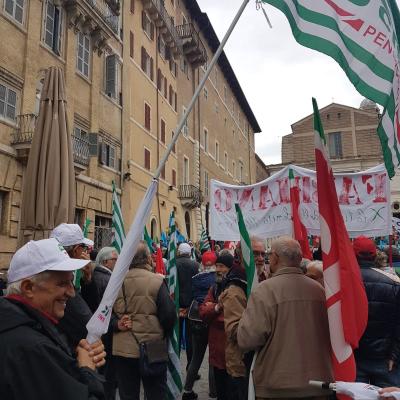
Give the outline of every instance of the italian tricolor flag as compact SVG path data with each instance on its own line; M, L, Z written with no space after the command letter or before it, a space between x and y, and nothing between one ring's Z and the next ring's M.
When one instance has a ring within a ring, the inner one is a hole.
M327 305L335 380L351 382L355 380L356 374L356 368L352 349L358 348L358 343L366 327L368 318L368 303L360 271L340 210L335 187L333 173L326 149L326 139L320 117L317 102L313 99L314 117L315 149L318 199L324 279Z

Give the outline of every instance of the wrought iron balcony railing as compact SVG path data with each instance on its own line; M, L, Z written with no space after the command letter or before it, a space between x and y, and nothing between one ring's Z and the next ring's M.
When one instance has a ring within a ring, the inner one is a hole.
M182 42L183 52L188 59L188 61L196 67L205 64L207 61L207 54L206 49L201 39L199 34L192 23L185 24L176 26L176 30Z
M179 188L178 197L182 200L184 200L187 206L198 207L200 206L203 200L203 198L201 190L197 187L193 185L180 185Z
M72 135L72 142L73 148L74 162L88 167L90 159L90 155L89 148L90 144L88 140Z
M110 7L109 3L104 0L86 0L98 13L104 21L114 32L114 33L119 34L118 29L119 31L119 17L115 10ZM118 8L117 4L115 7Z
M11 143L14 145L23 144L27 144L31 143L37 119L37 115L33 114L27 114L17 115L16 120L17 126L13 130L11 134L12 138Z
M180 38L178 34L172 18L168 13L164 5L164 0L142 0L143 2L144 8L148 13L151 19L161 28L165 31L164 36L166 40L169 47L179 50L180 46Z

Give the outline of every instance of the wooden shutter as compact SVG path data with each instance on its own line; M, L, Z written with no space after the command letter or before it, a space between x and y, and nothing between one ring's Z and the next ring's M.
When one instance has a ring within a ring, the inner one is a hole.
M157 75L157 89L160 90L161 90L161 86L162 78L161 70L159 69L158 68Z
M110 55L106 57L106 94L111 97L116 98L116 75L117 61L115 53L114 55Z
M106 165L107 163L107 145L105 143L101 143L100 145L100 149L99 160L102 165Z
M154 80L154 62L152 57L150 57L150 78L153 82Z
M98 154L98 136L96 132L92 133L89 133L88 137L89 141L89 155L92 156L97 156Z
M172 173L172 186L176 187L176 172L173 168Z
M142 12L142 28L145 32L146 30L146 14L144 10Z
M151 126L150 125L151 118L150 117L150 107L149 105L145 103L145 128L148 130L150 130Z
M142 70L146 72L146 60L147 54L145 49L142 45L141 52L141 66Z
M176 153L176 150L175 143L172 148L172 152L175 153ZM173 130L172 133L172 139L174 135L174 134Z
M174 108L176 112L177 110L177 93L175 91L174 98L175 96Z
M165 144L165 140L166 140L165 134L166 128L165 121L161 119L161 132L160 139L163 144Z
M173 97L173 90L171 85L169 85L169 103L172 107Z
M164 165L161 171L161 178L165 180L165 165Z
M134 56L134 35L132 31L130 31L130 57L133 58Z
M155 23L151 22L150 27L150 36L151 40L154 40L154 32L155 34L154 24Z
M144 151L144 167L148 170L150 170L150 166L151 162L150 157L150 152L149 150L145 148Z
M135 7L135 0L130 0L130 12L133 13L134 13Z
M168 78L164 77L164 96L167 100L168 96L168 92L167 79Z

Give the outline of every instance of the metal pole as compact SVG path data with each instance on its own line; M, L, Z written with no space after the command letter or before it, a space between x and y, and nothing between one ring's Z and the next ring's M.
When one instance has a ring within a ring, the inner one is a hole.
M193 108L195 103L203 88L211 72L219 57L222 52L225 45L243 12L250 0L244 0L241 6L219 46L210 64L207 69L205 74L195 92L192 99L187 107L187 111L182 117L175 130L172 140L167 149L158 167L153 176L154 179L158 179L165 164L171 152L173 147L177 141L179 136L186 121L189 115Z

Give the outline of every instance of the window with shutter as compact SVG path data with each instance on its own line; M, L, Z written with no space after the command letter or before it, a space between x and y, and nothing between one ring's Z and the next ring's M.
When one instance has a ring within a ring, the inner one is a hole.
M145 49L142 45L141 50L141 68L145 73L146 71L146 60L147 54Z
M165 164L161 171L161 178L165 180Z
M106 165L107 163L107 146L103 141L101 144L100 142L100 147L99 160L102 165Z
M150 106L146 103L145 104L145 128L150 131L151 127L151 110Z
M130 12L133 13L134 13L135 7L135 0L130 0Z
M53 3L53 0L47 0L45 7L45 17L43 22L44 26L44 31L43 40L47 47L49 47L55 54L60 55L61 53L62 19L62 12L61 8Z
M90 57L90 39L88 35L85 35L78 31L77 38L77 69L80 73L86 77L89 77Z
M175 99L174 104L174 109L177 113L178 102L177 104L177 94L175 91L174 95Z
M176 148L175 143L172 148L172 152L175 153L176 153ZM174 135L174 131L172 131L172 139Z
M134 58L134 35L132 31L130 31L130 57L133 58Z
M144 151L144 167L148 170L150 170L151 166L150 152L149 150L145 148Z
M174 169L172 169L172 186L176 187L176 170Z
M164 96L166 100L168 97L168 92L167 79L168 78L164 77Z
M169 87L169 103L172 107L173 97L173 90L171 84Z
M161 122L160 127L161 125L160 139L163 144L165 144L166 136L165 138L166 126L165 122L162 118L161 120Z
M160 69L158 69L157 74L157 89L161 91L162 78L162 74Z
M150 57L150 78L153 82L154 78L154 62L152 57Z
M4 85L0 83L0 118L3 118L15 122L16 116L17 96L17 92Z
M21 24L23 23L24 15L24 0L5 0L4 5L4 10L16 21Z
M112 168L115 168L115 148L113 146L109 145L108 148L108 160L107 165Z
M89 144L89 155L92 156L97 156L98 154L98 135L96 132L92 132L88 134Z
M114 98L114 100L117 96L117 56L114 54L106 57L106 86L105 91L108 96Z

